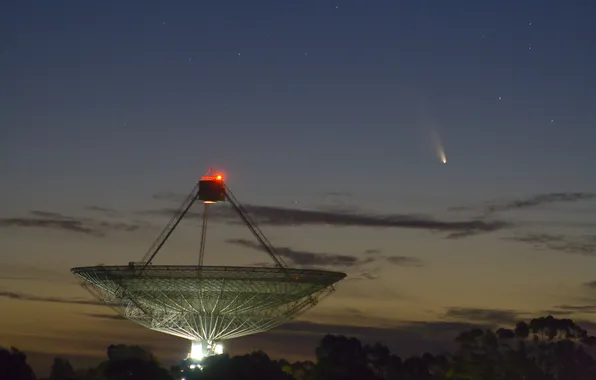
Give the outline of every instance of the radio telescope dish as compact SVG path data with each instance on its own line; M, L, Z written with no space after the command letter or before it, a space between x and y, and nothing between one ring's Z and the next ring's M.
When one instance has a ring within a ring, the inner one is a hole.
M334 284L345 278L346 273L318 270L289 268L232 193L225 183L223 175L210 173L202 177L140 262L133 262L123 266L97 266L73 268L72 273L80 279L82 285L101 301L114 309L122 316L152 330L191 340L190 359L198 361L205 357L223 352L223 341L269 330L291 320L315 305L334 291ZM203 266L207 231L209 207L224 201L229 203L274 262L275 267ZM204 206L198 265L184 266L152 265L152 262L196 200L202 201Z

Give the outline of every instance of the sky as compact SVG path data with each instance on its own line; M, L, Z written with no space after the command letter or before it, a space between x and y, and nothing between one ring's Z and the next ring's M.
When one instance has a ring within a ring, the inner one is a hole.
M98 362L110 343L140 343L166 358L181 358L189 349L186 341L152 332L117 318L110 309L99 305L77 283L69 268L101 264L117 265L140 260L185 195L210 167L222 171L231 189L258 222L284 259L293 266L345 271L348 275L333 295L295 321L270 332L225 343L230 353L264 349L276 357L301 358L312 354L318 339L328 332L358 336L365 341L382 341L402 355L447 347L456 333L470 326L509 325L519 320L550 314L574 318L587 326L596 322L596 277L592 272L596 253L596 150L596 95L595 4L591 1L336 1L318 0L98 2L8 0L0 5L0 304L0 345L20 347L38 368L45 368L56 354L68 357L77 365ZM205 260L209 265L263 265L271 260L254 246L249 232L237 225L224 205L211 224ZM156 264L196 264L199 242L199 209L195 209L156 258Z

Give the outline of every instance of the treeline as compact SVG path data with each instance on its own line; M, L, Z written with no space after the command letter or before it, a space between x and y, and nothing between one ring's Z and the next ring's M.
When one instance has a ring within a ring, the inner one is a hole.
M190 363L186 362L169 369L163 368L152 354L137 346L111 345L107 351L108 359L95 368L75 371L67 360L55 358L48 380L226 380L230 379L289 380L440 380L596 380L596 362L590 353L590 348L596 344L596 339L569 319L559 319L549 316L518 323L514 329L499 329L495 331L478 329L462 332L457 338L458 348L452 354L436 355L427 353L404 359L392 354L386 346L380 344L363 345L358 339L331 335L324 336L315 350L316 361L290 363L284 360L272 360L262 351L232 358L225 354L205 359L202 369L190 368ZM19 380L32 380L37 378L27 363L25 354L13 348L9 350L0 349L0 379Z

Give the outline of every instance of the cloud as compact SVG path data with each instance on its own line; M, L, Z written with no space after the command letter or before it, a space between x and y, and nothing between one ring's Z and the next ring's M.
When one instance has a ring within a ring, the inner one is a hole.
M576 314L589 314L596 313L596 306L588 305L557 305L550 310L546 310L535 312L509 310L505 309L493 309L471 308L452 307L446 309L445 313L440 315L441 319L453 320L482 325L494 329L500 327L512 327L519 321L523 320L527 321L533 318L549 315L564 317L568 317Z
M181 203L182 202L188 197L188 195L177 193L176 193L169 191L163 191L165 192L160 192L152 195L152 198L156 200L165 201L169 201Z
M422 229L452 233L460 233L465 232L470 234L496 231L506 226L504 222L475 220L465 221L439 221L432 218L425 218L418 216L391 214L382 215L343 213L285 208L279 207L249 205L245 207L248 211L260 224L280 226L305 225L322 225L372 227Z
M328 197L351 197L354 195L348 192L336 191L330 191L328 192L323 193L323 196Z
M596 281L590 281L592 282L588 282L583 285L587 287L588 287L588 288L596 290Z
M346 192L325 192L320 195L309 208L320 211L344 214L356 214L361 213L363 209L358 206L356 202L350 200L353 196L353 194Z
M312 267L315 266L328 266L351 267L371 263L375 261L375 258L369 257L362 259L353 256L329 253L318 253L307 251L301 251L292 249L288 247L276 247L276 253L283 258L288 260L295 265ZM225 242L260 251L266 251L259 243L244 239L229 239Z
M96 231L86 225L81 221L77 220L55 219L46 219L24 218L0 218L0 227L27 227L42 228L66 230L74 232L92 235L96 234Z
M511 211L531 209L556 203L570 203L596 199L596 193L588 192L555 192L549 193L537 194L523 198L515 199L507 199L489 202L485 202L481 205L471 206L460 206L448 208L448 211L455 212L467 212L465 211L480 212L476 216L471 216L472 220L486 220L493 217L497 214L504 212ZM586 222L582 221L578 222L560 221L523 221L517 220L515 225L534 225L549 226L582 227L593 227L595 222ZM465 231L460 233L454 233L449 237L464 237L468 235Z
M541 314L557 316L572 316L576 314L596 314L596 300L594 297L596 294L596 281L592 281L581 284L585 291L584 296L576 298L580 304L565 304L553 306L550 310L544 310Z
M557 305L559 306L554 306L555 312L557 312L557 310L562 313L571 313L569 314L576 313L596 313L596 305Z
M305 267L325 267L334 270L340 269L348 272L347 281L376 280L380 275L381 268L380 261L386 261L396 266L407 267L422 267L424 263L420 260L412 257L398 256L389 257L381 255L380 250L369 250L365 251L364 257L360 257L333 253L322 253L292 249L288 247L275 247L276 253L291 265L295 265ZM263 252L266 252L259 243L244 239L229 239L225 242L232 244ZM262 263L258 263L259 266L271 266L271 264Z
M508 240L532 244L536 248L544 248L552 250L575 254L592 255L596 255L596 235L581 236L573 235L538 233L529 233L527 234L504 238Z
M366 280L375 280L379 278L381 269L380 267L375 267L369 269L365 268L361 268L348 274L348 277L343 281L350 282ZM351 292L352 295L356 296L355 292ZM367 295L368 297L371 295Z
M477 308L471 308L451 307L453 308L448 308L444 315L445 318L451 319L464 320L464 321L492 325L510 325L514 324L521 319L520 314L514 311L510 310L483 309Z
M66 216L58 213L38 210L33 210L28 213L33 217L0 218L0 227L8 228L11 227L56 229L96 236L104 236L110 231L123 231L130 232L138 230L141 224L133 223L113 222L88 218Z
M39 217L45 218L60 219L73 219L58 213L45 211L37 210L32 210L28 212L30 213L29 214Z
M549 310L544 310L539 313L539 314L544 315L549 315L558 318L568 318L574 313L570 311L563 310L557 309L547 309Z
M122 320L126 320L126 318L118 314L112 314L92 313L85 313L83 314L89 317L99 319L116 320L120 321Z
M490 205L486 208L486 213L490 214L498 212L520 209L525 209L553 203L566 202L574 202L593 199L596 199L596 193L574 192L561 192L557 193L550 193L534 195L526 198L504 202L503 203Z
M117 213L117 211L113 209L105 207L93 205L89 205L91 206L85 206L84 208L85 210L103 213L110 216L115 216Z
M279 227L313 225L325 225L341 227L399 228L406 229L415 229L446 233L448 238L458 238L483 233L487 233L500 230L509 227L509 223L495 220L491 221L477 219L453 221L443 221L419 215L379 214L333 211L311 210L269 206L249 205L243 205L253 219L260 225L270 225ZM211 216L230 223L240 223L239 218L231 207L223 205L210 212ZM166 208L168 209L150 210L141 213L148 215L173 216L178 209ZM187 214L187 217L197 219L203 217L200 212L192 211Z
M15 292L4 291L0 291L0 298L4 298L13 300L26 301L44 302L55 303L72 304L89 305L106 305L98 301L82 299L75 299L55 297L38 296L30 294Z
M94 221L97 225L105 230L116 230L120 231L133 232L138 230L141 226L140 224L132 223L115 222L99 221Z
M527 197L518 199L495 201L485 203L485 206L481 206L484 217L500 212L532 208L555 203L566 203L577 202L587 200L596 199L596 193L586 192L555 192L551 193L537 194ZM463 206L449 207L449 211L457 212L477 209L479 207Z
M399 266L421 267L423 266L423 261L416 258L403 256L391 256L385 258L388 262L394 265Z
M0 262L0 279L12 280L31 281L57 282L68 283L76 283L75 279L68 273L60 271L56 271L46 268L39 268L34 266L18 263Z

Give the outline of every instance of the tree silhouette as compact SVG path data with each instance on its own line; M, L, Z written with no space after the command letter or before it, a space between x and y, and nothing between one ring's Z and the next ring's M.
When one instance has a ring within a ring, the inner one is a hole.
M100 364L99 373L109 380L170 380L173 378L169 371L159 366L159 364L152 354L138 346L114 345L110 345L107 350L108 361Z
M35 374L26 361L26 355L12 346L10 350L0 347L0 377L12 380L35 380L36 378Z
M368 365L366 351L359 340L342 336L326 335L321 341L315 351L317 360L313 373L313 380L339 380L362 379L373 378L373 372Z
M477 328L461 332L456 338L459 347L450 355L435 355L426 353L403 360L390 352L388 347L379 343L364 345L356 338L332 335L324 336L315 350L316 360L291 363L285 360L272 360L266 353L259 351L240 356L231 357L225 354L206 358L201 364L201 369L190 370L189 362L173 367L170 372L162 368L151 353L137 346L113 345L106 350L108 359L95 368L76 373L68 361L60 358L55 359L48 380L181 380L246 380L250 379L275 380L488 380L596 380L596 361L587 350L593 346L596 339L570 319L559 319L548 316L517 323L513 329L501 328L494 330ZM26 356L14 348L10 350L0 349L0 380L35 380L35 375L26 362Z
M284 363L282 367L283 371L291 375L292 378L296 380L309 380L313 378L313 373L315 364L310 361L299 361L292 363Z
M282 369L282 363L271 360L268 355L260 351L245 355L231 358L227 355L220 355L208 358L204 364L204 368L186 377L187 380L203 379L206 380L233 379L242 380L259 379L280 380L293 380L292 376Z
M514 331L517 338L524 339L528 338L530 332L530 328L529 327L524 321L521 321L517 323Z
M367 365L375 376L381 378L387 378L392 371L392 369L398 370L401 366L401 359L391 354L389 348L379 343L372 345L368 345L363 348L366 356Z
M461 347L453 356L451 373L466 379L513 379L544 380L583 379L596 378L596 363L591 356L586 353L584 347L593 345L594 337L588 336L587 332L569 319L559 319L550 316L532 319L529 324L519 321L514 330L498 329L494 334L490 331L472 330L461 334L458 338Z
M68 360L60 358L55 358L53 362L49 378L49 380L76 380L75 372L72 366Z

